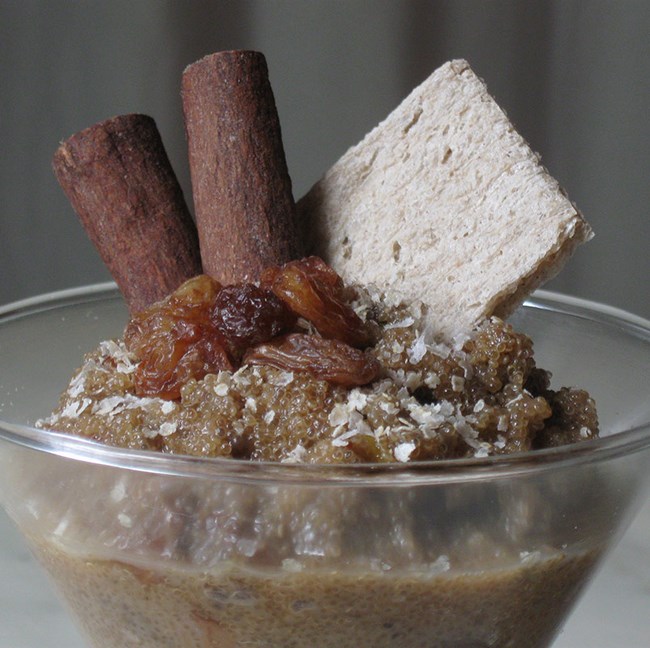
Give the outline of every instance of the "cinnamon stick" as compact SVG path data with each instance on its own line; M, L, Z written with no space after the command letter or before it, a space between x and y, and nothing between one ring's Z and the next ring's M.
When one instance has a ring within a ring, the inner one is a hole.
M60 145L53 158L54 173L91 239L121 290L132 314L167 295L187 279L202 272L196 229L167 156L154 120L146 115L128 114L104 121L74 135Z
M228 51L209 55L185 69L182 81L182 92L195 212L204 271L223 284L257 280L262 270L270 265L283 263L302 255L297 229L296 212L282 143L280 126L265 59L261 53L250 51Z

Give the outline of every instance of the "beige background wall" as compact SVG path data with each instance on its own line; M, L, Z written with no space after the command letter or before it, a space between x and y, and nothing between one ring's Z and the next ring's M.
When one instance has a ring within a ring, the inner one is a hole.
M218 49L251 48L266 53L282 124L286 153L296 196L300 196L334 160L395 106L404 95L440 63L452 57L466 57L591 222L598 236L581 250L552 288L610 303L650 317L647 281L650 277L650 5L647 0L460 0L456 1L326 0L190 1L0 0L0 303L47 291L109 278L50 173L50 160L59 140L101 119L124 112L145 112L156 118L175 169L190 196L179 92L180 75L185 65Z

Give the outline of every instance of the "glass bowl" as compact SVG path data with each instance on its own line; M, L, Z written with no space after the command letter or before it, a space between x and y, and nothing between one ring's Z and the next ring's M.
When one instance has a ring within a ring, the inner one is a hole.
M409 465L311 466L194 458L124 450L31 427L49 413L83 355L102 340L120 335L128 315L114 286L106 284L23 301L0 310L0 501L52 578L90 644L99 648L292 646L318 648L545 646L550 644L605 553L615 544L644 500L650 478L650 401L647 388L650 363L650 323L628 314L585 301L539 292L512 317L514 325L533 337L538 365L553 371L553 385L575 385L587 389L598 402L602 438L571 446L496 458L443 461Z

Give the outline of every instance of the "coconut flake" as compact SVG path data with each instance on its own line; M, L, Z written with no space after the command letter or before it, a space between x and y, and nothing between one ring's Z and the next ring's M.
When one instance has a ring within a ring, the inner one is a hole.
M479 447L475 449L474 456L477 458L484 458L490 455L490 447L488 443L484 442L480 443Z
M88 408L92 402L90 398L84 398L80 401L74 401L68 402L61 412L57 419L60 418L78 418L80 414Z
M401 328L407 328L412 326L415 322L414 318L410 316L406 316L404 319L386 324L384 327L385 330L389 330Z
M398 413L400 409L393 401L383 398L378 401L378 407L384 412L388 415L393 415Z
M371 427L363 416L363 415L356 411L351 411L348 426L351 429L355 429L359 434L363 434L369 436L373 436L373 431Z
M153 412L160 408L165 401L159 398L139 397L126 393L128 394L111 396L94 403L91 411L93 415L103 415L114 416L122 412L127 409L141 409Z
M174 402L170 401L164 401L161 406L161 412L164 414L169 414L176 409L176 406Z
M224 397L228 394L229 390L229 386L225 383L219 383L214 387L214 391L217 396Z
M432 389L432 390L436 388L440 385L440 379L439 375L435 372L431 371L425 375L424 380L425 385Z
M306 448L301 444L297 444L295 448L294 448L288 453L286 457L281 460L281 463L302 463L307 452Z
M452 346L455 351L461 351L467 341L471 339L471 334L468 332L462 332L453 337Z
M126 406L124 396L110 396L112 397L107 397L95 403L92 409L92 414L97 415L108 415L112 416L117 414L124 410Z
M118 373L129 374L133 373L137 366L136 358L127 350L123 341L117 342L113 340L108 340L100 343L99 349L104 358L113 360L115 365L115 369Z
M410 402L406 403L406 407L410 415L415 422L422 427L424 432L439 428L453 412L453 405L450 409L450 404L446 401L442 401L438 403L422 405L412 398Z
M394 448L393 453L398 462L408 462L409 459L412 453L416 448L416 444L412 442L403 442Z
M408 351L409 361L413 364L418 364L423 358L427 352L427 348L425 340L425 336L423 332L422 334L418 336Z
M358 389L354 389L349 392L348 397L348 404L350 408L354 410L361 411L365 408L368 399L367 395Z
M329 424L333 427L346 424L349 420L350 410L347 403L338 403L333 407L328 416L328 420Z
M176 432L177 428L177 422L164 422L160 427L158 432L161 437L166 437Z
M359 431L357 429L353 429L345 432L341 434L332 440L332 445L339 447L344 447L348 445L348 440L353 437L358 435Z
M89 365L90 364L86 363L75 377L71 381L67 392L69 396L74 398L80 395L84 392L85 386L85 380L87 376Z
M272 380L273 384L280 387L289 385L294 379L294 373L289 371L280 371Z
M482 445L478 440L478 431L473 428L467 421L463 415L459 413L456 416L454 422L454 428L462 437L465 442L476 451L481 451Z

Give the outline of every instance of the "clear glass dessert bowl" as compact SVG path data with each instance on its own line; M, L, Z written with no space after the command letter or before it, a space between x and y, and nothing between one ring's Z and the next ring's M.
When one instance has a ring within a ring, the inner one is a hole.
M607 551L615 544L644 500L650 480L650 322L592 303L540 291L513 316L513 324L533 337L538 365L553 371L553 385L577 385L590 391L598 406L602 438L563 447L503 457L392 465L314 466L194 458L125 450L33 428L35 421L49 413L83 355L102 340L120 336L127 317L120 295L108 284L23 301L0 309L0 501L53 579L91 645L101 648L156 647L283 647L548 646Z

